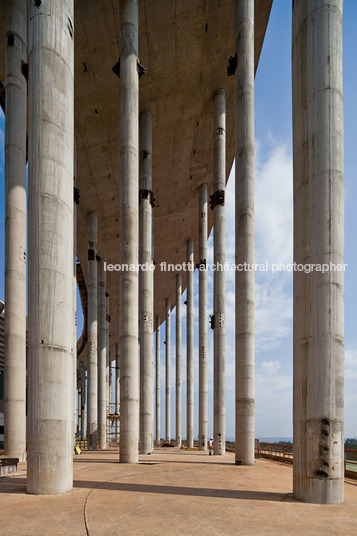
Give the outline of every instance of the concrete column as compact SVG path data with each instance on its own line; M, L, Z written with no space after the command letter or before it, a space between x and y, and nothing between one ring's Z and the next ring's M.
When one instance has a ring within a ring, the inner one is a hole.
M98 438L98 361L97 357L98 337L97 288L97 214L91 211L88 216L88 320L87 365L88 374L87 381L87 433L88 449L93 450L97 450Z
M86 421L85 417L86 409L86 375L85 370L82 370L81 391L81 396L80 400L81 406L81 439L83 440L86 436L85 427Z
M27 117L27 82L21 71L21 65L27 62L27 7L25 2L6 0L6 33L5 80L6 102L5 141L5 202L6 206L5 229L5 344L4 420L5 430L4 444L6 456L18 457L20 461L25 461L26 455L26 139Z
M108 414L113 412L112 401L112 396L111 363L110 340L110 298L109 293L106 293L106 384L107 388L106 407L106 413ZM110 423L106 423L106 436L107 447L109 447L112 436L113 429L112 422Z
M111 394L111 376L110 345L110 297L107 291L105 295L106 309L106 329L105 334L106 338L105 342L106 350L105 354L106 358L106 412L109 413L111 412L112 395Z
M153 257L152 242L152 119L150 111L144 111L140 116L140 197L139 220L140 230L139 261L142 266L146 266L151 269L140 270L139 279L139 329L140 351L140 453L145 454L151 453L153 449L153 271L151 270Z
M214 263L216 267L214 274L214 454L219 455L225 454L226 428L225 421L226 417L225 412L225 272L223 268L225 261L225 204L226 164L226 116L225 93L224 89L218 89L214 96L214 193L211 199L211 206L213 210L214 248Z
M156 375L155 388L156 394L155 398L156 406L156 424L155 428L156 430L155 434L156 440L156 444L160 446L160 317L156 315Z
M106 436L107 393L107 344L106 299L106 273L104 269L104 260L101 259L98 264L99 270L98 303L98 389L98 443L100 449L105 449L107 445Z
M187 242L187 261L188 265L187 278L187 313L186 317L187 323L186 327L187 345L187 426L187 447L191 449L194 445L194 379L193 356L193 349L194 341L193 337L194 329L194 302L194 287L193 281L194 271L194 252L193 239L189 239Z
M313 0L309 2L296 0L293 7L292 59L293 101L294 223L294 260L297 264L336 265L344 263L343 115L342 58L342 0ZM294 400L293 404L294 444L293 489L295 498L307 502L323 504L343 503L344 494L344 272L332 270L327 271L299 272L294 272Z
M199 450L207 450L208 432L208 367L207 363L208 355L208 323L207 300L207 204L207 184L202 184L199 190L199 287Z
M115 346L116 352L116 356L115 379L115 410L116 414L120 414L120 372L119 349L119 345L117 342ZM116 439L120 438L119 437L120 425L120 420L116 418L116 426L115 430L116 434Z
M181 372L181 361L182 327L182 315L181 311L182 291L182 274L179 272L176 276L176 447L181 448L182 442L182 407Z
M171 401L170 397L171 393L170 384L170 349L171 343L170 339L171 321L170 317L171 313L171 306L170 299L166 297L166 308L165 331L165 349L166 367L165 390L166 397L165 400L165 442L170 444L171 436L170 438L171 424Z
M28 471L27 486L28 492L36 494L56 494L71 490L73 481L73 262L73 164L74 160L73 43L73 0L51 2L51 12L49 17L49 6L33 2L28 2L29 28L29 85L28 89L29 117L29 281L28 289L29 319L29 351L28 368L29 402Z
M235 254L236 264L254 265L254 0L236 0L236 8L235 37L237 57L237 67L235 75L235 200L236 250ZM236 449L235 458L236 464L254 465L255 401L254 381L255 355L254 322L254 271L236 271L236 431Z
M120 37L120 165L120 247L119 264L138 265L138 192L139 180L138 165L139 161L138 154L139 137L138 126L139 100L139 84L137 67L138 53L138 0L119 0ZM138 341L138 271L121 271L119 275L120 295L120 304L119 315L120 321L119 338L121 367L121 426L120 461L126 463L136 463L138 459L139 419L139 364Z
M76 301L77 293L77 278L76 273L77 271L76 267L77 263L76 254L76 233L77 227L76 223L77 211L77 206L76 197L74 194L73 201L73 389L73 406L74 446L76 445L77 425L77 420L79 426L79 406L78 402L79 398L79 392L77 388L77 371L78 367L77 356L77 305ZM74 189L76 187L77 165L77 152L76 137L74 137L74 164L73 185ZM77 413L77 403L78 405L78 416Z

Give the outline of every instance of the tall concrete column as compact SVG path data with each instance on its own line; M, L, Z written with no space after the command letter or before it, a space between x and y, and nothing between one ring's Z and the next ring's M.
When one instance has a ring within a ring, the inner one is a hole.
M156 361L155 370L156 374L155 389L155 395L156 413L155 411L156 421L155 430L156 444L160 446L160 317L156 315Z
M116 362L115 371L115 412L116 414L120 414L120 370L119 349L119 345L117 342L115 346L116 354L116 359L115 364ZM120 430L120 421L117 417L116 421L116 425L115 429L116 435L116 439L118 439L118 435Z
M75 193L77 170L77 148L76 137L74 137L74 167L73 184L74 188L73 205L73 389L73 420L74 432L73 434L74 446L76 445L77 425L77 420L79 425L79 392L77 388L77 370L79 365L77 359L77 305L76 301L77 293L77 279L76 275L77 271L76 247L77 247L76 239L77 221L76 222L77 214L77 207L78 199ZM78 405L78 415L77 412L77 403Z
M85 427L86 420L85 416L86 410L86 374L85 370L82 370L81 389L81 396L80 400L81 406L81 424L80 422L81 430L81 437L82 441L86 436Z
M138 0L119 0L120 37L120 165L120 247L119 264L138 265L138 193L139 179L138 166L139 162L138 153L139 139L138 124L139 102L139 84L137 67L138 55ZM120 295L120 303L119 314L120 322L119 337L121 368L121 426L120 461L126 463L136 463L138 459L139 419L139 364L138 341L138 271L121 271L119 275Z
M98 337L97 286L97 215L94 211L88 214L88 317L87 368L88 372L87 383L87 434L88 448L96 451L98 442L98 361L97 357Z
M207 300L207 199L207 184L202 184L199 190L199 450L207 450L208 434L208 365L207 361L208 357L208 323Z
M170 354L171 339L170 335L171 325L171 306L170 299L166 297L166 308L165 331L165 356L166 366L165 389L165 442L170 444L171 436L170 438L171 426L171 402L170 375L171 371Z
M153 449L153 349L153 273L152 269L153 265L152 232L153 225L152 218L152 119L150 111L144 111L140 116L140 193L139 224L140 228L139 259L140 264L146 268L140 270L139 279L139 329L140 351L140 453L145 454L151 453Z
M186 327L187 347L187 430L187 447L191 449L194 445L194 372L193 361L194 329L194 293L193 285L194 267L194 250L193 239L189 239L187 242L187 261L188 265L187 278L187 312L186 319L187 323Z
M5 143L5 202L6 206L5 231L5 368L4 396L5 456L18 457L20 461L25 461L26 455L26 139L27 117L27 82L21 71L22 64L27 63L27 7L25 2L6 0L6 33L5 80L6 102Z
M181 356L182 334L182 314L181 310L182 292L182 274L178 273L176 276L176 447L181 448L182 442L182 399L181 376Z
M104 269L104 260L101 259L98 263L99 269L98 303L98 389L98 444L100 449L105 449L107 445L106 438L106 422L107 400L107 344L106 299L106 272Z
M40 7L38 2L28 2L29 28L29 85L28 89L29 117L29 281L28 289L29 319L29 348L28 371L29 394L28 415L29 430L28 443L28 473L27 486L28 492L36 494L56 494L71 490L73 481L73 251L73 164L74 160L73 41L73 0L52 1L50 17L47 4Z
M251 266L254 264L254 0L236 0L235 38L237 57L237 67L235 75L235 222L236 242L235 255L236 265L246 263ZM236 447L235 458L236 464L254 465L255 405L254 376L255 362L254 307L254 286L255 276L254 271L236 271L236 431Z
M106 410L109 414L111 411L112 396L111 393L111 377L110 346L110 297L107 291L105 295L106 309L106 330L105 332L106 340L105 344L106 348L105 356L106 354Z
M293 156L294 178L294 260L297 264L336 265L344 263L343 113L342 60L342 0L313 0L309 2L296 0L293 6L292 62L293 88ZM294 272L294 400L293 404L294 444L293 489L295 498L310 503L331 504L343 502L344 494L344 272L332 269L328 271Z
M226 419L225 410L225 285L225 272L223 268L225 261L225 195L226 173L226 117L225 94L224 89L218 89L214 95L214 193L211 199L211 207L213 211L214 247L214 263L216 267L214 274L214 390L214 454L221 455L225 454Z

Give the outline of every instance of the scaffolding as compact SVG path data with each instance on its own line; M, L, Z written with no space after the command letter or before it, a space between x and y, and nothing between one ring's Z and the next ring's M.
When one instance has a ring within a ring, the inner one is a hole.
M106 430L107 446L118 446L120 438L120 414L117 410L117 405L114 403L109 403L107 407L107 419Z

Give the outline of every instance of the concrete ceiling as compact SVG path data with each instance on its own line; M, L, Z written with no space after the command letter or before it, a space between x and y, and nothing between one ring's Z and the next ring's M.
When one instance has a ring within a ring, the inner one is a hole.
M191 236L194 240L195 258L198 250L198 188L203 183L208 183L208 193L213 193L213 154L212 145L213 123L213 95L216 89L225 87L227 102L227 178L234 159L234 77L227 77L227 65L229 57L234 54L234 0L140 0L139 5L139 57L147 72L140 80L140 111L150 110L153 117L153 190L157 205L154 211L154 257L158 266L160 262L181 263L186 260L186 242ZM119 240L119 78L111 71L119 56L119 17L117 0L75 0L75 133L77 140L77 186L80 190L80 201L77 211L77 253L86 280L87 274L87 216L90 211L98 212L98 254L110 263L118 263ZM155 314L164 319L165 298L170 297L172 306L175 306L175 274L155 271ZM257 67L271 8L272 0L255 0L255 63ZM111 320L110 335L112 358L114 358L114 345L118 340L118 272L107 272ZM0 80L4 83L4 0L0 0ZM209 229L213 223L209 214ZM184 288L187 279L183 273Z

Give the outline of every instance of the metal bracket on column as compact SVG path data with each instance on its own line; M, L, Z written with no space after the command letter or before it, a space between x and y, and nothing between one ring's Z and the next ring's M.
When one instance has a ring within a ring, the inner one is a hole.
M139 190L139 205L141 204L141 200L144 199L149 199L149 201L151 205L154 209L155 205L156 207L155 202L156 200L152 191L147 189L143 189Z
M95 259L95 250L91 248L89 248L88 251L88 261L94 261Z
M215 315L210 315L210 326L212 330L214 330L216 326L215 317Z
M237 54L234 55L236 56L231 56L229 59L227 69L227 74L229 77L235 75L235 73L237 66Z
M139 76L139 80L146 72L146 68L141 64L139 59L137 59L137 71ZM120 79L120 57L117 62L113 67L112 70L114 74L116 74Z
M199 263L196 264L196 268L199 270L202 265L206 270L207 263L206 259L201 259Z
M117 62L112 68L113 73L117 75L119 79L120 77L120 57Z
M139 77L139 79L146 73L146 69L140 62L139 58L138 57L137 64L137 69Z
M28 63L22 62L21 70L22 74L27 82L28 82L29 70L29 68Z
M109 324L111 322L111 318L109 314L106 314L106 320Z
M74 201L76 204L77 205L79 204L80 194L80 190L78 188L74 187Z
M221 205L224 206L225 204L225 191L223 190L218 190L212 195L210 195L210 202L209 200L210 205L210 209L213 210L217 205Z

